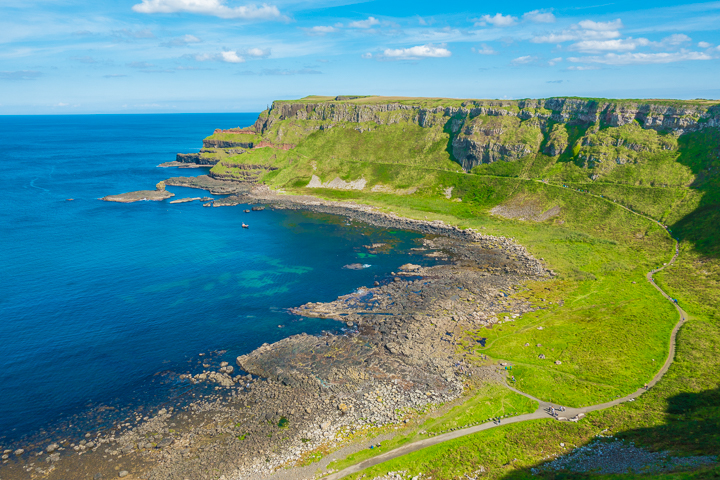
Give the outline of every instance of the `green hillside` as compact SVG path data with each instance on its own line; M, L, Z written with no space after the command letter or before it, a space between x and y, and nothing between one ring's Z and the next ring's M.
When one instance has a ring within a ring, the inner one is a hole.
M645 280L645 273L670 260L674 243L659 226L620 207L624 206L669 226L673 236L682 242L679 261L657 277L664 289L679 300L691 317L679 334L677 358L666 377L650 392L636 402L593 414L576 425L545 420L484 432L374 467L369 473L378 474L393 470L432 473L433 478L459 478L483 465L489 478L524 478L549 455L564 451L558 444L581 445L609 432L652 449L668 449L679 454L716 454L720 449L720 186L720 107L712 101L582 99L572 98L509 101L382 97L314 97L274 103L251 128L268 146L225 157L210 172L219 178L240 179L249 164L258 171L262 183L291 194L311 194L328 199L359 201L412 218L435 220L514 238L559 274L554 280L527 285L523 296L547 306L512 326L481 333L488 338L487 347L474 351L515 363L518 388L544 400L578 406L610 400L639 388L654 375L667 354L669 334L678 317L673 309ZM540 343L562 355L563 365L548 367L523 348L524 343ZM323 184L337 178L348 183L347 189L306 188L314 176ZM366 180L362 189L353 189L348 182Z

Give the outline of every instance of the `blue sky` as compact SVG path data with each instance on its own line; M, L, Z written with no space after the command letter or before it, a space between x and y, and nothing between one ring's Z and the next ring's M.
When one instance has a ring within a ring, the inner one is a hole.
M247 3L241 0L0 0L0 114L192 112L260 111L274 99L296 98L311 94L364 94L474 98L521 98L565 95L622 98L720 98L720 2L682 4L663 0L608 3L602 0L581 4L564 0L500 2L346 1L269 0L265 3Z

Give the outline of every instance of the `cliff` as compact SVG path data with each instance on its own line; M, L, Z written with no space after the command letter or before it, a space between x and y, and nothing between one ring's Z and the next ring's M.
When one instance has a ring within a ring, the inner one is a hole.
M568 146L568 127L590 129L589 136L603 129L630 126L676 136L706 128L720 126L720 107L709 102L655 101L620 101L561 98L510 101L490 100L447 100L448 105L430 105L422 99L384 102L382 96L349 100L337 100L317 102L274 102L270 110L262 113L253 127L258 134L274 142L288 141L295 143L317 131L324 131L346 124L355 124L358 131L366 131L379 126L408 124L430 129L439 127L450 135L451 156L467 171L478 165L500 161L512 161L534 153L544 153L552 156L564 153ZM590 139L582 139L580 146L595 146ZM583 156L593 155L589 149L585 149Z

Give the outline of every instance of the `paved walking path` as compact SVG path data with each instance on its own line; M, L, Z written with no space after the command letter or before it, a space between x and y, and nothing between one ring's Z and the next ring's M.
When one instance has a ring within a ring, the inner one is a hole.
M589 412L605 409L635 399L654 386L666 373L674 358L677 333L682 325L687 320L687 315L681 307L655 283L653 275L674 263L679 254L679 242L672 237L666 226L657 221L601 196L583 192L584 193L604 200L655 223L665 230L675 241L674 255L668 263L647 273L646 278L667 300L672 302L679 314L679 320L673 328L669 341L669 353L662 367L647 385L647 389L642 388L624 397L605 403L578 408L565 407L564 411L558 411L559 405L545 402L518 390L508 385L504 385L514 392L539 402L538 408L535 412L500 420L500 423L490 422L450 432L414 442L400 447L326 476L322 480L338 480L348 475L359 472L370 467L424 448L500 426L532 420L547 418L554 418L559 421L578 421ZM556 416L551 416L552 412L551 408L555 408ZM560 188L567 188L555 185L551 185Z

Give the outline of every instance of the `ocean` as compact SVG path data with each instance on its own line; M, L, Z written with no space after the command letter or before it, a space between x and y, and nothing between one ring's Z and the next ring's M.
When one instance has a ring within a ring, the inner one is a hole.
M286 311L307 302L327 301L385 279L403 263L429 264L430 260L412 251L422 236L416 233L384 230L360 224L346 225L345 218L294 211L243 212L244 207L203 208L199 202L170 205L168 201L122 204L99 201L105 195L152 188L167 177L206 174L206 169L156 168L159 163L174 160L176 153L196 152L213 129L250 125L258 115L254 113L227 114L27 116L0 116L2 210L0 219L0 449L60 436L69 438L125 418L130 410L149 411L209 389L177 379L180 374L201 371L203 363L229 362L261 345L298 333L319 334L326 331L342 334L343 324L331 320L303 319ZM168 186L177 198L208 195L206 191ZM386 253L370 254L363 244L386 243L393 247ZM342 268L352 262L370 265L360 271Z

